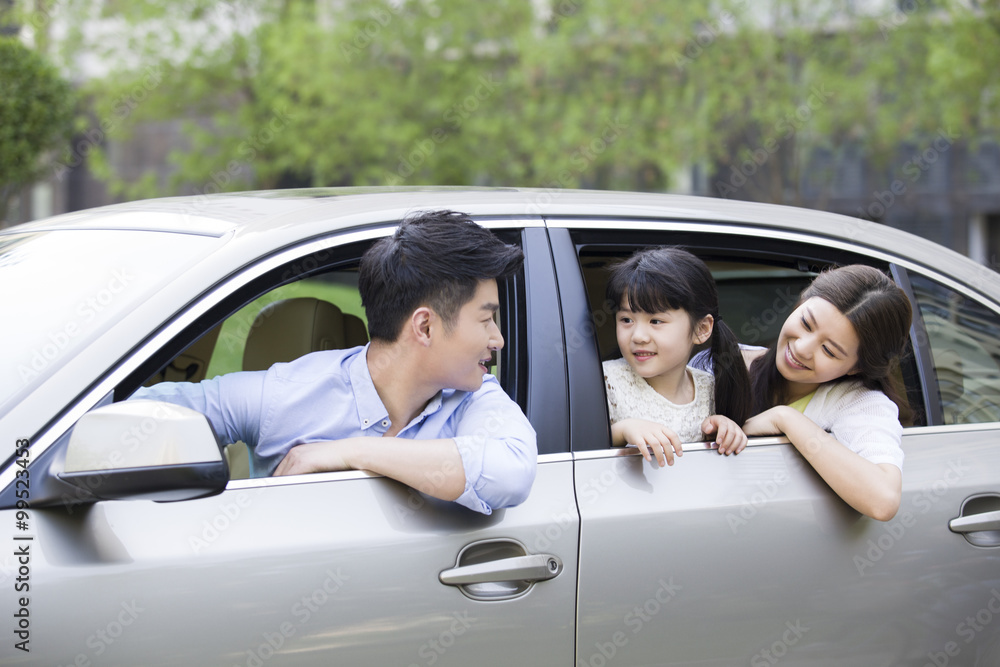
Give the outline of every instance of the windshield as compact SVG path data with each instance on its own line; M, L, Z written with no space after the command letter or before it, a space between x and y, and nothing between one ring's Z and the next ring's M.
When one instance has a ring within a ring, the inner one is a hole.
M104 230L64 230L0 235L0 299L5 315L0 337L0 415L9 411L22 397L35 388L191 263L193 259L211 250L213 239L198 235L140 231Z

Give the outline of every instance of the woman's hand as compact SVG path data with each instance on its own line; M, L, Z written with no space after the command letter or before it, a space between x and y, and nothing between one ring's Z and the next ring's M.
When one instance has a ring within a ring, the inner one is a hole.
M722 415L711 415L704 420L701 428L702 432L710 436L715 433L714 439L718 447L719 453L725 455L741 453L747 444L747 434L731 419Z
M651 461L653 455L661 467L665 465L669 466L673 465L675 452L678 457L684 455L681 440L675 432L662 424L640 419L625 419L612 425L613 442L620 445L629 444L636 446L647 461Z
M788 410L796 411L788 406L780 405L771 408L759 414L752 417L745 422L743 426L743 430L747 436L754 436L777 435L785 432L785 415Z

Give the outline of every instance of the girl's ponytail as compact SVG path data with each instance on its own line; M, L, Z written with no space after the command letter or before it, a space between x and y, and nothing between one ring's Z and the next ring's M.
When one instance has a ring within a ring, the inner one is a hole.
M720 318L716 318L712 335L710 352L715 373L715 412L731 419L741 426L753 413L752 399L750 393L750 378L739 346L739 342L734 333Z

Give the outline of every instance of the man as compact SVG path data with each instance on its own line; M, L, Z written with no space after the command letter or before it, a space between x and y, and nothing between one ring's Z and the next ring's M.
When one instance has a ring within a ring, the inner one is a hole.
M462 213L435 210L403 221L393 236L379 240L362 256L358 284L368 320L370 343L362 347L313 353L265 371L234 373L198 383L161 383L132 396L186 405L205 414L223 439L248 443L254 476L364 469L395 479L431 496L456 502L482 513L524 502L534 479L537 455L535 433L522 412L487 371L493 353L505 344L494 319L499 307L497 279L513 275L524 261L520 249L504 243Z

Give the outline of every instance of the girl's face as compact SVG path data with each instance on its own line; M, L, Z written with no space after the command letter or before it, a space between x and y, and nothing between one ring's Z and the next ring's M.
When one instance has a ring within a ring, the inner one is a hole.
M777 343L776 365L780 374L791 383L801 385L803 390L854 373L858 362L859 339L852 324L833 304L819 297L812 297L806 301L790 315L782 327ZM809 391L794 392L803 395Z
M616 327L618 344L624 358L640 376L648 380L685 368L694 346L708 339L712 330L712 318L708 315L693 331L690 316L686 311L679 309L652 314L632 311L625 299L616 315Z

